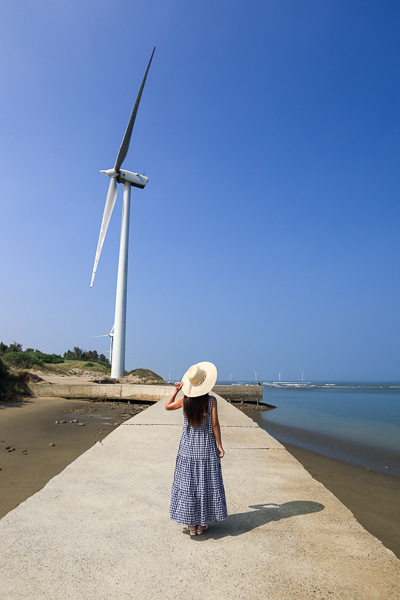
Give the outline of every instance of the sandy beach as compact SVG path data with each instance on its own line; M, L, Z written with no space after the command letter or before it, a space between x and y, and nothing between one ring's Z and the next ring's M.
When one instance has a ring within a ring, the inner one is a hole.
M316 480L320 482L330 491L349 509L364 528L377 538L400 559L400 479L368 469L340 462L306 450L284 443L285 447L304 467Z
M48 398L31 398L18 402L0 404L0 518L43 487L53 477L94 444L101 440L126 419L145 409L146 405L111 402L94 402ZM302 464L315 479L319 481L350 509L359 522L400 558L400 508L398 500L400 496L400 479L384 475L371 470L346 464L285 444L286 449Z
M7 403L0 403L0 518L43 487L47 482L98 441L100 441L122 422L146 408L148 405L111 402L93 402L52 398L28 398L17 402Z
M386 547L390 549L400 558L400 478L395 477L362 467L356 466L318 454L279 440L282 444L303 466L315 479L321 483L339 499L353 514L366 530L379 539ZM245 408L243 412L261 426L257 411L252 411Z

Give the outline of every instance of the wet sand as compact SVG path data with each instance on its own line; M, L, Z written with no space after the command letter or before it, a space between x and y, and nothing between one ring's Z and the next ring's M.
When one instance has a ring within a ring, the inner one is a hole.
M304 467L314 478L321 483L330 491L349 509L364 528L377 538L400 559L400 478L362 466L356 466L347 462L346 453L342 454L343 460L328 457L285 441L285 430L290 428L273 423L268 423L267 432L277 439ZM314 446L313 441L324 436L324 443L327 437L310 431L306 432L299 430L298 442L303 444L305 435L309 445ZM258 412L249 410L245 407L240 409L261 427L265 423ZM354 458L354 452L360 445L350 443L348 456ZM398 472L398 461L394 472ZM292 434L295 429L290 427Z
M29 398L20 402L0 403L0 518L36 492L43 488L45 484L94 444L101 440L123 421L144 409L147 405L110 402L94 402L49 398ZM57 425L54 421L67 421ZM78 423L69 423L77 418Z
M285 447L304 467L316 480L320 482L330 491L349 509L364 528L377 538L400 559L400 479L365 468L351 465L281 442Z

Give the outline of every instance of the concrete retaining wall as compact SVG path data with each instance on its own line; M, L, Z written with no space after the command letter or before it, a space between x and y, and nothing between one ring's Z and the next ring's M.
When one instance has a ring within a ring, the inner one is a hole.
M160 400L169 396L173 389L173 385L144 385L122 384L57 384L43 383L35 384L31 383L29 387L34 397L58 397L76 399L129 400L134 400L148 402L154 402ZM241 400L254 402L258 399L262 399L262 386L217 386L214 387L215 393L230 401L241 401Z
M34 396L58 397L76 399L132 400L155 402L170 395L172 390L172 386L141 385L119 384L55 384L42 383L38 384L30 384L29 387Z
M262 386L254 385L240 385L236 386L228 385L216 385L214 388L215 393L221 396L225 399L229 401L235 401L254 402L258 400L262 400L263 396L263 390Z

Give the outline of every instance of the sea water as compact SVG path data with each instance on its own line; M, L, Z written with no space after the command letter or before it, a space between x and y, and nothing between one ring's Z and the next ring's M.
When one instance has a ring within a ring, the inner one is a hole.
M276 409L260 412L252 411L251 415L259 425L279 441L288 443L326 456L400 477L400 383L314 383L308 384L272 384L263 387L263 401L276 406Z

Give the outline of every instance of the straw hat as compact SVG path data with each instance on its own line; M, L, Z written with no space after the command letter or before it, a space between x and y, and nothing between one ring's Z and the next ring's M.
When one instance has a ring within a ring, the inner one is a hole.
M183 383L183 392L188 397L197 397L209 393L215 385L217 378L217 370L214 364L209 362L199 362L188 369L182 379Z

